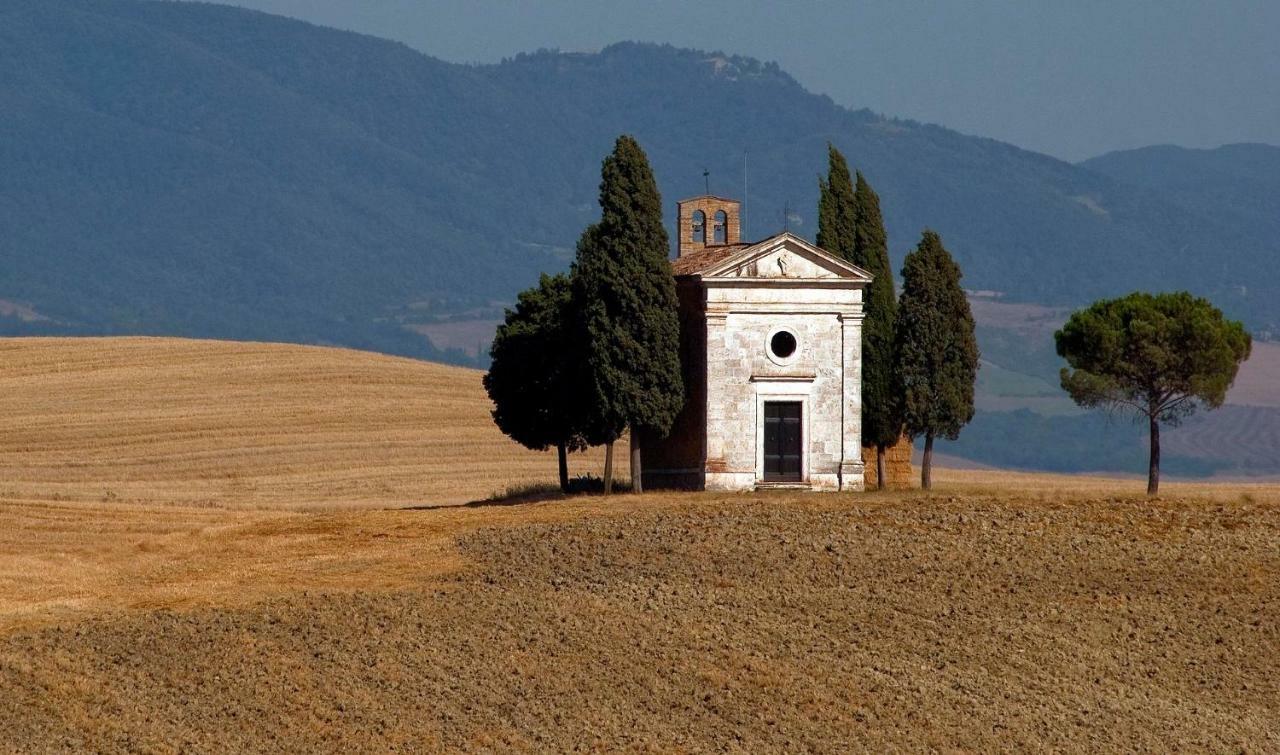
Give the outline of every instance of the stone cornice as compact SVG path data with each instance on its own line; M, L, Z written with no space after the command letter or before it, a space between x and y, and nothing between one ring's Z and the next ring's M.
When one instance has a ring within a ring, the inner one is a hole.
M754 374L749 378L750 382L812 382L816 380L816 373L814 374Z
M863 289L867 285L865 281L848 278L791 278L771 277L767 278L727 277L725 278L703 278L701 283L708 288L733 288L756 289L760 288L813 289Z
M713 317L724 318L731 314L768 314L825 315L834 316L843 321L861 322L864 318L863 313L847 309L834 307L830 304L822 304L750 302L715 302L707 305L705 315L708 319Z

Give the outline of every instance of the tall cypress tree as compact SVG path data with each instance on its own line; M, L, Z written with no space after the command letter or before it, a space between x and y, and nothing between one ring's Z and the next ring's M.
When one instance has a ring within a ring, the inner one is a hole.
M641 438L665 436L685 401L679 355L679 330L676 293L668 258L668 237L662 221L661 199L645 153L633 137L624 135L617 139L613 152L603 161L599 200L602 219L587 229L581 238L572 272L573 295L580 316L580 333L587 351L582 382L585 404L590 408L586 431L589 442L606 444L605 492L612 492L612 444L628 426L632 437L631 470L634 490L641 490Z
M933 440L939 436L954 440L974 413L974 388L979 358L972 314L960 284L961 272L935 232L926 229L916 250L906 256L903 269L904 288L899 304L895 334L897 361L896 377L899 382L906 431L913 438L923 435L926 440L922 466L922 488L930 489Z
M819 178L820 195L816 243L821 248L855 264L857 211L854 188L849 169L845 158L833 145L829 144L829 166L827 179Z
M887 239L877 195L860 171L852 179L846 160L839 150L829 144L829 166L827 179L820 179L817 245L872 273L875 279L866 292L862 342L863 444L877 449L878 487L885 486L884 460L886 447L899 439L902 430L901 409L894 383L894 326L897 305L887 248Z
M875 278L866 290L865 311L862 334L862 443L876 448L877 482L879 489L885 488L885 449L899 440L902 433L901 402L895 388L894 326L897 314L895 286L887 250L887 235L884 228L878 196L859 170L854 193L854 202L856 214L854 262L872 274Z

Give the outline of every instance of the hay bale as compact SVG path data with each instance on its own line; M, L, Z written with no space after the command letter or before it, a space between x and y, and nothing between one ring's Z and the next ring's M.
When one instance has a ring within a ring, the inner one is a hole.
M914 483L914 476L911 463L912 445L910 438L904 435L899 441L886 449L885 464L888 489L909 489ZM861 452L865 470L865 486L867 490L877 489L876 449L872 447L864 447Z

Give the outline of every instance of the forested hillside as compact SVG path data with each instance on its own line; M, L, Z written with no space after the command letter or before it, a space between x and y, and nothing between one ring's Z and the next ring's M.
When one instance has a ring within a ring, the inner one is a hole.
M1082 162L1081 166L1127 183L1154 191L1195 218L1209 217L1247 239L1253 250L1243 249L1243 258L1258 260L1259 268L1273 282L1280 277L1274 274L1274 261L1280 248L1280 147L1262 144L1232 144L1212 149L1190 149L1167 145L1110 153ZM1238 262L1229 239L1201 250L1200 267L1219 272ZM1241 297L1247 299L1261 295L1264 290L1274 292L1265 281L1241 281ZM1260 316L1255 325L1269 329L1271 338L1277 335L1275 314Z
M776 66L720 54L634 44L615 45L597 54L534 53L488 67L446 64L398 44L253 12L212 5L121 0L8 0L0 15L0 272L0 332L155 333L336 343L445 359L405 325L498 308L542 271L564 268L579 230L593 215L599 161L619 132L633 132L650 153L666 202L702 191L704 166L716 192L747 196L747 236L779 230L784 204L793 207L792 230L813 234L817 181L827 141L835 142L882 195L895 267L925 225L940 231L966 271L966 286L1004 292L1006 299L1070 305L1135 288L1190 287L1261 329L1280 321L1280 279L1269 274L1276 236L1172 201L1164 193L987 139L839 107L824 96L808 93Z

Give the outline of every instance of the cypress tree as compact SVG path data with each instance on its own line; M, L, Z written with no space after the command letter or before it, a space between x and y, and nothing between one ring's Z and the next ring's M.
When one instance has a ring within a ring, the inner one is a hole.
M857 211L854 188L849 169L845 158L833 145L829 144L829 166L827 179L819 178L820 194L816 243L821 248L855 264Z
M573 330L574 322L569 278L564 274L553 276L542 275L538 286L520 293L515 308L506 310L504 323L499 325L490 352L492 363L482 382L494 406L492 415L496 424L506 434L525 447L541 451L555 445L558 452L559 481L562 490L568 492L567 453L585 448L585 440L581 431L577 392L574 387L575 363L581 356Z
M817 242L818 246L872 273L874 280L866 292L862 350L863 445L876 448L878 487L885 486L884 460L886 447L900 439L902 426L900 402L895 390L894 371L894 326L897 305L887 248L887 238L877 195L859 170L852 180L845 157L829 143L829 166L827 179L819 178L820 189Z
M633 490L641 490L641 438L665 436L685 400L679 359L679 329L675 286L668 259L668 237L662 221L661 199L646 155L634 138L624 135L617 139L613 152L603 161L600 191L601 220L583 232L571 274L574 300L580 319L580 336L586 351L581 382L583 403L589 408L586 426L587 441L606 444L605 492L612 492L612 443L629 427L632 440L631 467Z
M916 250L906 256L902 273L904 288L899 304L895 332L897 362L896 375L906 431L913 439L923 434L926 440L922 466L922 488L930 489L933 440L939 436L954 440L974 413L974 391L979 355L971 310L960 284L961 272L935 232L926 229Z
M856 213L854 263L871 273L875 278L866 290L865 311L862 334L862 441L865 446L875 446L878 488L885 489L885 448L898 441L902 433L901 403L895 388L894 330L897 313L895 286L887 250L887 235L884 228L878 196L858 170L854 195Z

